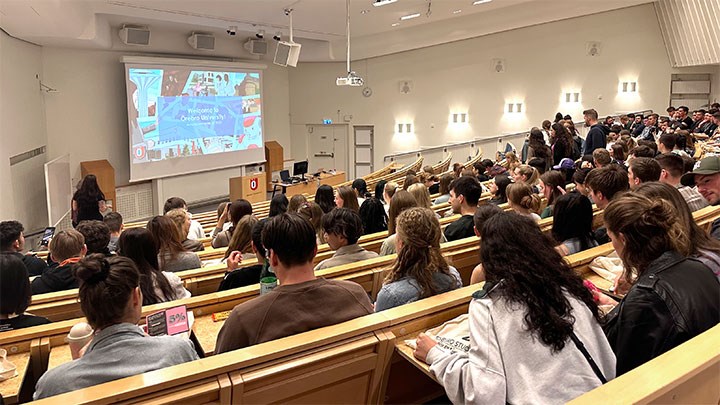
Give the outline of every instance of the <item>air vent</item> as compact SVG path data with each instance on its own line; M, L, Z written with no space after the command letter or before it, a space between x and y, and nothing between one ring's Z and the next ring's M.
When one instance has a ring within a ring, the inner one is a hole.
M10 157L10 166L17 164L37 156L44 154L46 151L46 146L44 145L37 148L17 155Z

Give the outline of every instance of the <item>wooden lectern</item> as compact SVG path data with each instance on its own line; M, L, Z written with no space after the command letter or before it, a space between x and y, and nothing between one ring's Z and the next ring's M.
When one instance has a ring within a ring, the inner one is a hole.
M284 166L284 155L283 148L277 141L267 141L265 144L265 149L267 181L266 184L267 188L271 188L272 174L276 172L283 170Z
M113 211L117 211L115 180L115 172L113 166L106 160L97 160L93 161L80 162L81 172L83 178L89 174L92 174L96 176L99 187L105 196L107 205L111 206Z
M241 198L246 200L252 203L265 201L267 198L267 194L266 173L262 172L254 175L250 175L231 178L229 180L229 193L231 202Z

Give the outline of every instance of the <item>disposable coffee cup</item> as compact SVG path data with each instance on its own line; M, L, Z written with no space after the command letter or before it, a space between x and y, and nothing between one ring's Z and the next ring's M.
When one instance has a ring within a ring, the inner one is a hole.
M278 284L277 282L277 278L273 277L265 277L260 280L260 295L263 295L271 291L275 288L276 288Z
M66 339L68 343L71 353L73 359L77 359L81 357L80 351L84 347L92 340L94 332L92 328L86 322L81 322L72 327Z

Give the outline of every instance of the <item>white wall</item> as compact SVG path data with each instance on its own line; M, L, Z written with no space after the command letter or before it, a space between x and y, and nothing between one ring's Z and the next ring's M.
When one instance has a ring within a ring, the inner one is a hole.
M714 74L711 79L711 92L712 90L711 98L711 102L720 102L720 65L716 65L715 68Z
M647 109L664 110L668 101L671 70L652 4L515 30L437 46L354 62L353 69L363 76L374 93L370 98L363 97L360 88L335 87L335 77L345 74L343 63L305 63L290 71L291 125L293 136L293 158L302 159L307 153L299 139L305 136L305 124L322 122L324 117L337 119L337 110L353 116L352 125L375 125L375 166L380 167L386 154L415 148L527 130L560 111L580 120L583 108L595 108L601 114ZM452 111L469 112L469 126L464 129L449 128L448 119ZM620 80L639 80L639 94L630 97L617 95ZM572 106L561 104L561 91L581 90L582 104ZM516 117L504 114L505 104L511 101L525 102L526 112ZM415 127L415 135L394 134L398 122L413 122ZM601 41L601 55L594 57L586 56L587 41ZM499 75L491 70L493 58L506 59L507 72ZM398 92L401 80L412 80L413 91L406 95Z
M46 80L61 92L46 97L46 109L50 159L70 152L74 180L80 179L79 162L89 160L106 159L115 167L117 187L128 184L129 178L128 134L124 67L120 62L120 57L128 53L123 52L54 48L43 48L43 68ZM289 148L290 142L288 119L289 110L287 69L270 64L264 75L264 96L267 101L264 105L266 140L276 140ZM224 170L177 177L164 182L164 193L183 196L188 202L228 194L228 171ZM195 188L187 188L189 180L203 186Z
M23 223L27 232L43 227L47 220L43 165L46 160L46 155L40 155L10 167L9 157L46 145L47 140L45 122L42 106L43 97L39 89L39 80L42 76L42 55L40 47L11 37L0 30L0 146L0 189L2 193L0 200L0 220L17 219Z

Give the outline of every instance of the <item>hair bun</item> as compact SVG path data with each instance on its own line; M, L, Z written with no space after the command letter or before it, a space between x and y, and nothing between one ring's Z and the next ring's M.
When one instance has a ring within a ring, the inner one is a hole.
M110 264L104 255L100 254L93 254L84 258L78 262L74 269L75 277L85 283L96 284L106 279L110 270Z

